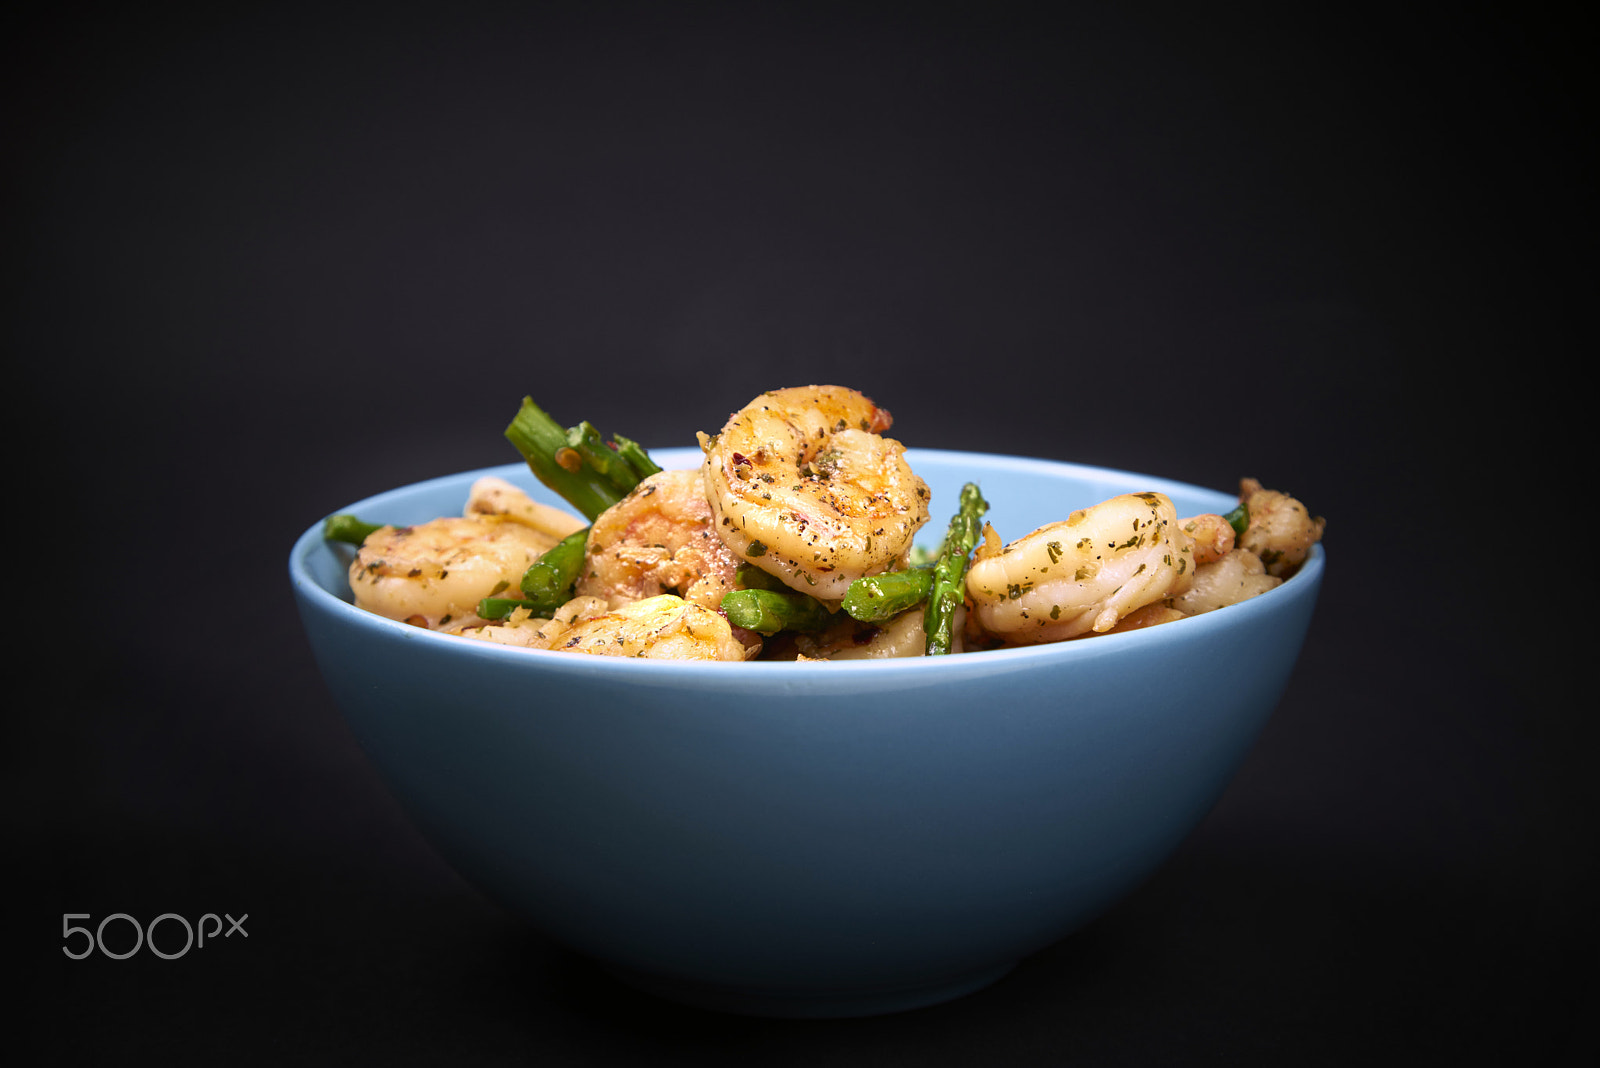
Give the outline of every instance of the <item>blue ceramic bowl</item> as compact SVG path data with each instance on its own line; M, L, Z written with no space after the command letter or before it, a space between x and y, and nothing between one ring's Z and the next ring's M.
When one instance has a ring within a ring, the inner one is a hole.
M427 837L463 876L560 943L592 957L634 985L689 1004L765 1016L859 1016L932 1004L983 987L1103 911L1149 875L1213 806L1284 690L1310 620L1325 562L1320 546L1295 577L1239 606L1145 630L1047 646L942 657L824 664L666 662L535 652L445 636L364 613L349 603L346 547L324 543L317 523L296 542L289 565L293 586L315 659L360 743ZM963 481L978 481L997 529L1009 539L1119 492L1158 490L1171 496L1181 515L1232 508L1231 495L1125 472L999 456L911 449L907 457L935 494L926 540L936 543ZM460 511L473 478L496 473L557 504L523 467L510 466L440 478L371 497L344 508L374 522L413 523ZM697 449L654 451L665 467L695 466Z

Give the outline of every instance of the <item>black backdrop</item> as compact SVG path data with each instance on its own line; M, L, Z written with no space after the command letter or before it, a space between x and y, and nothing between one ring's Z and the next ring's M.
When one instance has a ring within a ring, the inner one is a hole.
M7 718L5 823L20 887L9 966L28 986L22 1034L45 1063L653 1063L678 1058L765 1064L1584 1063L1595 1047L1593 710L1563 673L1588 652L1587 529L1577 465L1595 278L1585 209L1596 179L1578 33L1558 23L1460 13L1433 21L1160 4L1041 17L1023 8L597 6L396 5L364 17L300 8L23 16L5 42L10 484L14 706ZM817 380L855 385L889 407L907 444L1027 454L1140 470L1226 489L1247 473L1297 493L1330 519L1324 596L1292 687L1236 782L1170 864L1119 908L977 996L912 1014L856 1021L777 1023L686 1012L623 990L477 897L411 831L343 727L299 633L283 565L298 532L352 499L413 480L516 459L499 434L521 395L653 445L686 444L763 388ZM66 959L58 915L248 913L247 932L184 958Z

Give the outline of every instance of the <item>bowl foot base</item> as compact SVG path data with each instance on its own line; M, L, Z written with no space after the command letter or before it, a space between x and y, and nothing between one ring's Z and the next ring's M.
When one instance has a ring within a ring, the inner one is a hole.
M610 966L606 970L620 981L639 990L678 1003L704 1009L751 1016L791 1018L829 1018L871 1016L911 1010L950 1001L989 986L1009 973L1017 962L1008 962L929 982L886 987L856 988L849 987L799 990L721 987Z

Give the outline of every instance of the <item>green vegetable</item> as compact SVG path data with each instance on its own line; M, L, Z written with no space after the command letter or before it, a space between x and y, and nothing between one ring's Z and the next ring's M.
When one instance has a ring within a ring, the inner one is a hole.
M785 591L789 589L779 579L754 565L742 563L736 569L735 583L738 589L754 589L774 591Z
M642 479L661 470L635 442L619 437L615 446L607 444L591 424L585 422L565 430L526 396L519 411L504 433L542 483L571 504L591 521L628 494Z
M525 608L534 609L533 603L527 600L518 598L492 597L487 597L480 600L476 613L482 618L488 620L500 620L507 617L518 608ZM535 609L532 614L539 616L539 612Z
M815 599L798 592L785 590L739 589L725 594L720 606L731 624L768 636L783 631L814 632L824 629L836 616Z
M1248 510L1244 502L1241 503L1223 517L1234 530L1236 537L1244 534L1249 524L1249 517Z
M526 605L534 610L535 615L548 616L573 596L573 587L582 569L589 528L586 527L570 535L547 551L527 569L520 581L520 587L527 598Z
M644 449L630 439L618 438L614 444L607 444L592 423L585 421L566 431L566 444L578 453L583 462L625 493L645 478L662 470L650 460Z
M934 566L932 584L924 617L927 655L942 655L950 652L955 609L963 602L964 580L971 553L980 535L980 520L988 507L975 483L966 483L960 493L958 511L952 518L938 559Z
M337 514L328 517L324 523L324 537L329 540L340 541L359 546L363 544L368 535L385 525L364 522L353 514Z
M640 481L662 470L648 455L645 449L636 442L619 434L614 434L612 443L616 453L624 459Z
M843 598L842 607L853 618L861 622L876 623L887 620L915 606L927 598L933 584L933 572L923 567L864 577L853 582Z

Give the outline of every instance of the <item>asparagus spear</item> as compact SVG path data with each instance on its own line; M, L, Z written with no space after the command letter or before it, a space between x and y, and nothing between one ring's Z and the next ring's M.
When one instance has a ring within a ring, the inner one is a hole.
M926 654L931 655L947 654L950 650L955 609L963 602L964 580L971 552L980 535L979 519L989 508L975 483L966 483L959 494L959 509L951 520L938 561L934 565L931 589L925 610Z
M735 582L738 589L750 589L776 591L787 591L788 589L779 579L754 565L740 562L736 570Z
M662 470L648 455L645 449L636 442L619 434L614 434L612 444L617 454L623 458L641 481L645 478Z
M537 615L548 616L571 598L574 585L582 568L589 528L585 527L567 537L543 554L529 567L520 580L520 587L527 599L526 603Z
M324 523L324 537L329 540L341 541L358 546L362 545L368 535L381 528L384 524L366 523L353 514L344 513L328 516Z
M783 631L815 632L823 629L832 621L834 614L817 600L799 592L758 589L737 589L724 595L721 606L731 624L768 636Z
M1236 537L1244 535L1249 523L1249 516L1246 504L1241 501L1234 509L1222 516L1228 522L1235 532Z
M532 603L526 599L501 597L487 597L480 600L477 610L477 615L486 620L500 620L506 618L517 608L526 608L533 609ZM539 614L536 610L535 615Z
M585 422L565 431L529 398L525 397L519 411L504 433L541 482L568 501L591 521L624 497L642 479L661 470L636 443L621 438L616 448L606 444L591 424Z
M853 582L843 598L842 607L855 620L871 623L882 622L921 603L929 595L933 582L933 572L926 568L912 568L858 579Z
M644 478L661 470L648 456L644 449L631 439L618 437L613 444L607 444L594 426L587 420L565 431L567 446L577 452L583 463L592 468L625 493Z
M504 432L541 482L568 501L591 521L624 497L645 478L662 471L637 442L617 434L609 445L588 420L564 430L529 397L525 397L519 411ZM566 538L531 565L519 583L535 613L549 614L569 599L582 566L588 531L588 527Z

